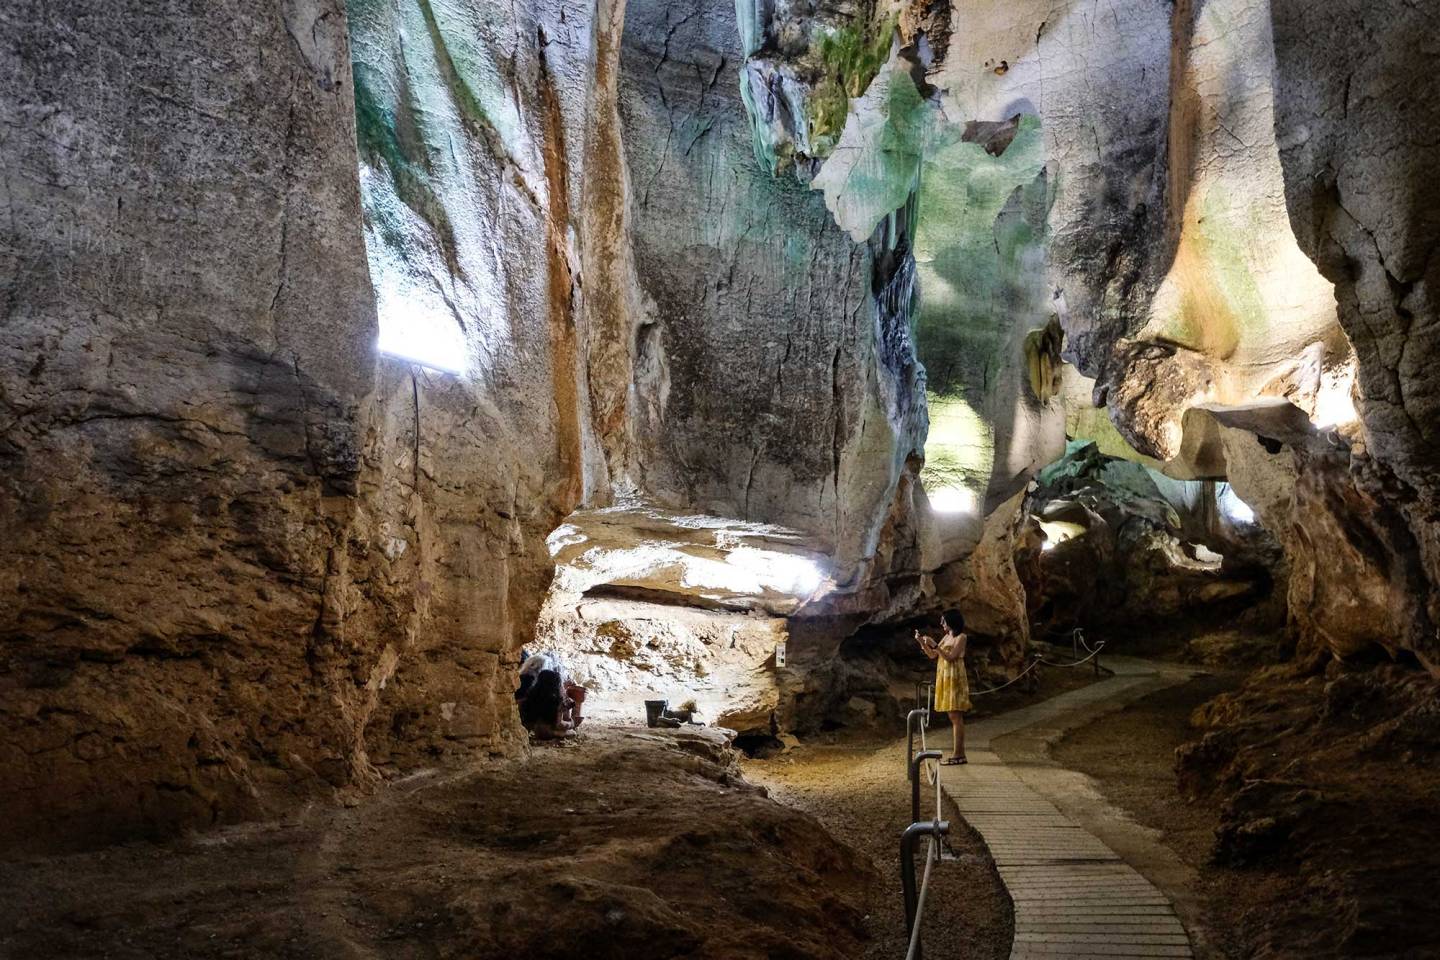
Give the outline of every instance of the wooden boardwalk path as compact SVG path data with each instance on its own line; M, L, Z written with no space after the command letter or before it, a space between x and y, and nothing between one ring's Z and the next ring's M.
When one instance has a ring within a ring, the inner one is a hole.
M1033 707L975 725L968 740L969 765L942 768L941 787L987 845L1014 903L1015 934L1011 960L1070 958L1193 958L1191 942L1169 899L1157 887L1026 783L989 748L990 739L1076 708L1096 704L1149 680L1133 665L1118 676ZM943 742L949 733L941 728L931 737Z

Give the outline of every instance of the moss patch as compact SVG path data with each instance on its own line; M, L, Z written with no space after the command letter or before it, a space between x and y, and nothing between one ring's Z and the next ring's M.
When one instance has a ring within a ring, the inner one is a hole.
M810 98L809 139L817 156L828 156L845 125L850 100L863 94L888 58L896 21L893 16L879 21L864 19L822 33L812 44L812 56L819 70Z

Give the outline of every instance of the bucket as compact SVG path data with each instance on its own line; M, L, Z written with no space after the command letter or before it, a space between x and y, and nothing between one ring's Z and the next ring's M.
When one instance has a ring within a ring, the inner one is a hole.
M655 700L645 700L646 717L647 725L652 728L657 726L668 705L668 700L662 699Z

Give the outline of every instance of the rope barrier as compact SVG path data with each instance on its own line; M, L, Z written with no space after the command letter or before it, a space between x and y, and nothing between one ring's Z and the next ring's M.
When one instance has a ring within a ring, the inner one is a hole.
M1104 646L1103 640L1097 647L1084 658L1068 663L1062 663L1048 660L1042 657L1037 658L1037 661L1051 666L1068 668L1079 666L1091 661L1100 653Z
M925 775L927 783L935 783L937 780L934 763L931 761L924 764ZM921 754L929 750L926 738L926 729L929 724L922 724L920 730Z
M972 697L988 695L1004 689L1018 682L1036 669L1042 661L1040 657L1034 657L1029 665L1018 675L1005 683L983 690L971 692Z
M972 697L988 695L1000 691L1018 682L1027 676L1042 664L1059 668L1071 668L1080 666L1095 659L1105 647L1105 641L1099 641L1093 649L1086 643L1081 634L1079 641L1088 652L1086 657L1067 662L1054 661L1038 654L1033 656L1030 663L1020 674L1004 683L984 690L972 692Z
M915 918L912 928L906 956L906 960L915 960L920 940L921 920L927 897L932 867L937 858L935 852L937 840L933 835L928 841L926 861L919 892L916 903Z
M916 820L906 831L901 845L902 879L910 931L906 960L920 960L921 926L933 867L939 858L938 850L949 825L941 819L944 810L939 759L915 755L913 761L907 756L907 764L918 764L924 767L928 781L935 786L934 824L926 824L918 820L918 802L917 770L911 765L912 799ZM1106 645L1101 640L1092 648L1078 627L1072 634L1072 645L1084 646L1087 655L1080 659L1076 648L1076 659L1068 663L1053 661L1037 654L1020 674L1000 685L972 693L972 697L994 693L1018 682L1036 670L1042 664L1062 668L1073 668L1095 660ZM933 691L929 684L917 684L916 697L917 708L912 713L912 718L918 714L921 754L929 753L927 733L933 707L932 696ZM927 830L934 830L929 835L924 868L918 895L914 893L913 854L907 845L910 837ZM920 707L920 692L925 689L925 707ZM913 895L913 912L908 908ZM913 749L913 740L907 750Z
M930 769L930 775L935 788L935 812L934 816L937 821L942 819L942 802L941 779L939 775L939 762L933 762L929 765Z

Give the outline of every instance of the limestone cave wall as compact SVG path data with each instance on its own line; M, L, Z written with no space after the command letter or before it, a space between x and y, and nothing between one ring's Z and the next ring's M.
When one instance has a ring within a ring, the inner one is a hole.
M274 9L238 1L203 12L180 3L26 6L12 12L3 56L5 185L3 434L4 614L0 618L5 834L83 842L259 816L303 797L353 792L390 773L458 754L519 749L510 678L518 649L530 639L552 570L544 539L572 509L640 495L691 510L797 524L826 544L837 579L854 578L876 549L892 498L920 443L905 314L875 310L871 248L838 232L814 194L770 179L753 157L736 77L740 44L733 9L602 3L580 13L558 4L288 2ZM460 374L407 361L406 331L443 333Z
M619 106L630 192L628 214L638 291L633 417L635 485L653 498L712 514L791 525L810 531L832 546L835 579L852 581L862 560L873 554L885 508L922 428L914 410L914 358L907 346L907 317L878 312L871 292L874 266L868 245L852 241L831 219L820 196L792 179L776 179L756 161L738 77L744 60L735 8L728 3L628 0L620 62Z
M0 804L7 838L63 834L74 842L252 817L296 797L363 787L381 765L517 744L506 659L529 634L550 572L543 537L578 500L581 484L565 217L557 215L570 171L551 163L557 141L535 19L477 39L473 53L524 71L525 113L514 134L526 147L518 174L479 125L460 147L484 174L464 198L488 197L504 244L525 268L485 272L476 260L427 261L441 290L445 273L484 288L485 311L457 301L470 346L486 361L484 378L462 381L376 355L377 306L367 267L365 229L384 229L361 203L349 26L339 2L185 3L30 4L7 7L0 65L5 221L0 270L5 306L0 377L0 650ZM395 182L419 248L457 198L424 138L382 124L359 142L367 176ZM357 47L390 86L370 90L372 108L403 110L414 80L366 30L374 10L357 10ZM571 18L571 34L558 37L573 63L590 63L588 24ZM423 106L464 105L464 87L443 84ZM432 66L450 38L429 36ZM491 23L474 7L464 24Z
M1364 637L1395 653L1411 652L1435 674L1440 667L1435 625L1440 622L1440 562L1437 558L1435 418L1440 274L1440 189L1431 172L1440 153L1440 81L1424 65L1436 55L1433 9L1413 3L1338 3L1317 7L1275 0L1270 4L1275 42L1275 126L1289 218L1300 246L1335 287L1339 321L1356 354L1359 427L1319 451L1294 445L1294 467L1300 475L1290 533L1318 578L1315 589L1291 602L1311 615L1310 638L1318 648L1342 655L1357 652ZM1383 612L1365 621L1365 609Z
M446 755L519 749L509 670L533 628L552 570L544 539L572 510L630 499L801 529L826 551L843 623L961 605L1020 650L1029 631L1014 561L1015 511L1030 475L1080 433L1157 464L1185 450L1187 411L1269 397L1327 428L1354 397L1361 421L1331 434L1214 427L1223 467L1246 475L1294 566L1346 550L1358 575L1301 578L1299 627L1335 654L1378 643L1436 666L1433 623L1440 622L1432 354L1440 196L1431 176L1439 137L1430 17L1421 4L1231 0L818 4L804 12L757 2L374 0L18 2L0 13L0 189L6 212L0 241L0 813L5 835L96 839L256 816L302 796L331 795ZM391 356L419 329L441 332L459 375ZM1353 611L1385 607L1399 640L1358 633Z

